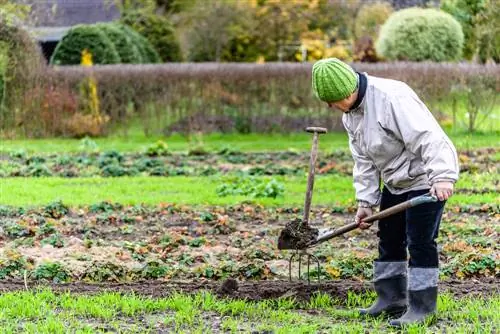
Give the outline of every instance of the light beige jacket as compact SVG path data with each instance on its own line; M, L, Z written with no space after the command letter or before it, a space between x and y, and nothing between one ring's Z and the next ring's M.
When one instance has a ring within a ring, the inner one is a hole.
M354 161L353 175L356 198L360 204L374 206L379 204L381 180L391 193L398 194L413 190L429 189L434 182L443 180L456 182L460 174L456 149L428 109L411 88L403 82L375 77L367 75L368 82L364 99L358 108L343 115L343 123L349 135L349 144Z

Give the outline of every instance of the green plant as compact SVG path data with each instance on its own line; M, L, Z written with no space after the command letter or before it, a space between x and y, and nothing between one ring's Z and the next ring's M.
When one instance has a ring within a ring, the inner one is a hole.
M4 257L0 258L0 279L4 279L8 276L13 276L20 272L23 269L29 269L31 264L27 261L26 257L16 250L5 250Z
M58 44L50 60L51 64L58 65L77 65L81 63L83 49L87 49L92 55L92 60L94 64L116 64L121 62L120 57L112 42L100 28L94 25L77 25L70 29Z
M55 233L41 240L41 244L43 245L45 244L49 244L56 248L61 248L65 246L65 244L64 239L63 239L61 234L57 233Z
M179 43L175 34L174 28L170 21L164 16L157 15L153 13L149 13L137 11L128 11L122 16L121 21L123 23L130 26L148 40L158 53L161 59L165 62L173 62L182 60L181 52Z
M158 140L157 142L151 145L147 148L146 153L149 156L165 156L169 154L168 145L163 141L162 140Z
M284 194L284 188L283 184L274 179L269 180L259 179L246 175L226 178L224 183L220 184L216 189L217 196L223 197L233 195L238 195L249 196L255 198L264 197L275 198Z
M80 145L79 147L81 151L89 153L95 153L99 151L99 147L96 142L89 137L87 136L83 137L85 138L80 139Z
M70 277L70 273L61 263L57 262L46 262L41 264L36 268L32 274L33 278L36 279L52 280L55 283L60 283L69 281Z
M146 64L153 63L161 63L161 57L155 49L147 39L139 33L129 26L121 23L118 27L125 32L127 36L129 36L133 43L137 48L140 54L141 54L142 62Z
M379 54L390 60L399 60L420 61L431 60L437 62L459 60L462 54L463 41L464 39L462 29L459 23L449 14L433 9L410 8L393 13L381 28L379 38L376 44L376 49Z
M164 277L169 273L170 269L169 267L165 265L158 261L148 261L141 269L141 270L140 274L142 278L149 279L156 279Z
M131 37L127 35L125 31L119 27L116 23L100 23L95 25L103 31L113 44L119 55L122 63L139 64L143 62L143 60L138 48L132 41Z
M58 201L50 203L44 207L44 211L45 215L46 215L53 218L58 219L65 215L69 213L69 210L67 206L63 204L61 200Z
M122 205L118 203L112 203L108 201L102 201L102 202L90 205L89 208L89 212L93 213L108 212L121 209Z

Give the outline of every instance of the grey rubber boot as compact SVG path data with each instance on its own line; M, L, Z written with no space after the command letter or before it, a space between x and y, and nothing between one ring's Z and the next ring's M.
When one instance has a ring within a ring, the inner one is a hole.
M399 318L390 321L390 326L400 327L411 324L422 323L428 318L434 314L436 310L438 291L437 285L438 275L438 268L410 268L409 302L409 307L406 313Z
M359 309L360 315L376 317L383 315L391 317L400 317L407 309L407 278L406 274L407 270L407 262L382 262L374 261L374 288L377 294L377 299L373 305L367 309Z

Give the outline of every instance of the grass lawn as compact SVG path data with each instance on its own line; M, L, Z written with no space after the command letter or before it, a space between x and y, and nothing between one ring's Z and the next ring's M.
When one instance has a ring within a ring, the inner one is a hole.
M276 151L292 149L303 151L311 148L311 135L306 133L294 133L289 135L277 134L249 134L245 135L235 134L210 134L203 137L204 149L211 151L217 151L227 147L241 151ZM135 131L127 138L116 136L111 136L107 138L99 138L93 139L101 151L116 150L123 152L139 152L159 140L164 140L172 151L187 151L190 146L188 138L180 135L174 135L170 137L151 136L147 138L141 131ZM0 140L0 151L11 151L22 150L35 153L50 153L77 152L81 150L81 141L74 139L64 139L53 138L47 139ZM486 134L478 133L474 134L462 133L450 133L450 137L458 149L463 150L484 147L498 146L500 142L500 132L491 132ZM320 149L328 152L339 149L348 149L347 134L338 132L322 135L320 141Z
M26 333L103 333L108 331L123 333L155 333L159 331L178 333L244 332L289 333L398 333L393 329L389 328L386 321L378 319L361 319L355 309L359 307L365 307L374 300L374 293L357 295L349 294L347 300L339 301L326 294L318 294L307 303L298 303L291 299L282 299L253 302L238 300L220 299L208 292L202 292L192 295L174 293L170 297L153 299L134 295L123 295L116 293L103 293L93 296L73 295L69 293L55 294L49 290L41 290L36 293L27 291L4 293L0 296L0 324L3 333L21 332ZM408 328L408 333L434 333L438 332L459 333L493 333L500 325L498 310L500 306L500 298L497 294L484 299L467 297L456 299L447 294L441 294L438 303L438 320L428 327L424 325L414 325Z
M284 195L276 198L253 198L243 195L219 197L215 189L227 179L217 176L203 177L187 177L183 176L167 177L153 177L149 176L108 178L58 178L54 177L42 178L6 178L0 179L0 203L7 205L24 206L43 205L56 200L60 200L69 205L87 205L106 200L123 204L146 204L171 203L195 205L230 205L239 203L243 201L250 201L269 206L303 206L307 180L305 174L304 177L279 176L274 178L284 185ZM354 198L354 190L351 177L336 175L317 175L315 182L313 200L313 205L347 206L353 204ZM457 188L469 189L488 186L489 192L482 194L462 194L458 193L451 198L448 203L452 205L479 204L500 204L500 198L492 186L499 177L489 174L470 175L463 173ZM270 180L270 177L256 177L256 180Z

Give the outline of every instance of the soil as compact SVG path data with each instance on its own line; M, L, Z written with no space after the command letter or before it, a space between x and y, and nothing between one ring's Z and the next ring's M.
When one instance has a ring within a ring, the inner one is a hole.
M306 248L309 243L317 238L319 232L318 229L310 227L308 224L304 224L300 217L289 222L281 232L278 241L278 249L284 250L285 249L302 249Z
M294 298L298 301L307 301L317 292L327 293L341 302L347 299L348 291L360 293L371 290L371 283L353 280L343 280L329 281L319 284L313 282L309 285L303 281L297 281L291 282L283 280L255 281L238 281L231 279L222 282L204 280L196 281L148 281L129 283L90 283L78 282L62 284L45 284L38 282L27 282L30 289L49 286L56 292L69 292L79 294L94 294L107 291L126 293L133 293L145 296L156 297L163 297L168 296L174 292L194 293L204 290L211 291L220 297L225 297L235 299L244 299L254 301L289 297ZM482 278L481 279L459 280L449 280L439 282L440 291L448 291L456 297L469 296L485 296L500 293L499 278ZM26 289L24 282L19 280L1 280L0 285L0 292L20 290Z

